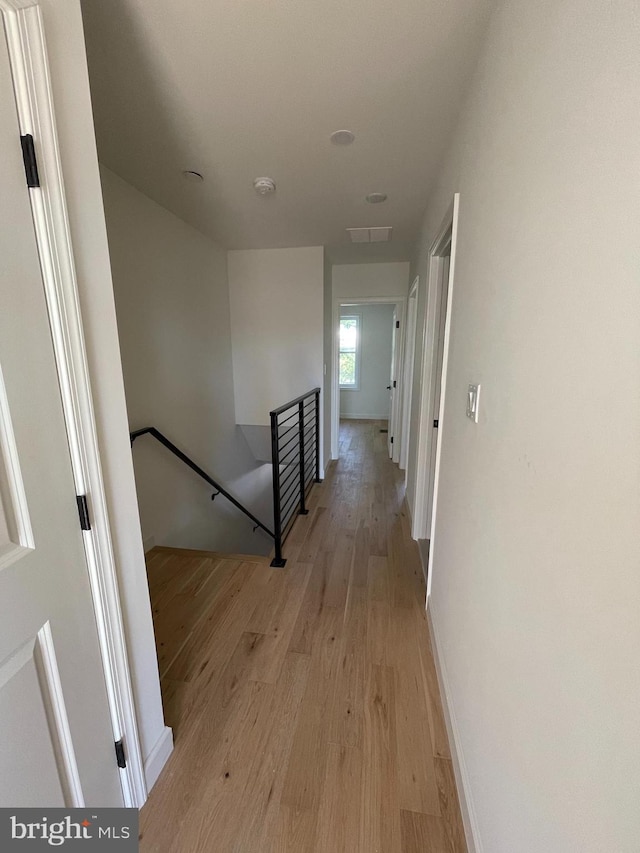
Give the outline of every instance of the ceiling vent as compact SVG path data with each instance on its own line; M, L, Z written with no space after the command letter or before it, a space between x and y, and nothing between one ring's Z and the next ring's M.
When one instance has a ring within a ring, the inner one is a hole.
M362 243L385 242L391 240L392 227L373 227L369 228L350 228L346 229L349 234L350 238L353 243Z

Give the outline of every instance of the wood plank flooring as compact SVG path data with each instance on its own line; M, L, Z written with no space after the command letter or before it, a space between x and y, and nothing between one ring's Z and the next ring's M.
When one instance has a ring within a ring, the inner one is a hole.
M148 556L148 569L166 721L174 730L175 750L141 813L141 850L177 853L465 853L466 849L424 608L425 591L416 543L411 541L403 491L403 475L387 456L384 422L347 421L340 426L340 460L330 466L325 483L313 488L309 516L299 517L285 546L286 568L271 569L267 558L156 548Z

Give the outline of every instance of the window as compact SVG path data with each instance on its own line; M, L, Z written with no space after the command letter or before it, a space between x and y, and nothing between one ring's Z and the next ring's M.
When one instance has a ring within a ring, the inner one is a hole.
M359 390L360 356L361 315L341 315L340 320L339 361L339 385L342 390Z

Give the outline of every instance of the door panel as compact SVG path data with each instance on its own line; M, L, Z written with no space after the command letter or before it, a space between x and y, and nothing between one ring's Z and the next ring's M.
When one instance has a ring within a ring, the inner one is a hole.
M450 244L444 251L440 266L440 278L438 290L439 297L438 316L436 331L437 338L436 345L435 376L433 406L433 439L431 445L427 507L427 537L431 538L431 530L435 481L435 467L439 427L434 425L439 418L442 383L442 369L444 357L444 342L447 311L449 273L450 267Z
M114 751L101 656L79 520L49 322L22 159L11 74L5 39L0 37L0 297L0 503L0 743L0 806L31 806L80 805L122 805L122 796Z
M393 458L393 448L394 432L396 427L395 418L395 397L396 391L394 388L396 365L396 355L397 337L396 332L397 314L397 310L394 308L392 327L392 339L389 396L389 411L388 434L387 441L389 458Z

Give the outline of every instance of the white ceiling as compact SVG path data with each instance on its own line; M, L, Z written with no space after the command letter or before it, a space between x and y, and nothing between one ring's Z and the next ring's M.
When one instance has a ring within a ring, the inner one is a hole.
M475 62L492 0L182 0L82 0L100 161L140 190L229 249L319 245L347 248L346 228L391 225L395 255L416 240L430 185ZM277 183L276 195L257 197L251 183L258 176L271 176ZM357 138L349 148L330 144L331 131L350 128ZM185 169L197 170L206 176L203 185L186 182L180 173ZM387 203L368 205L363 196L376 191L388 193Z

